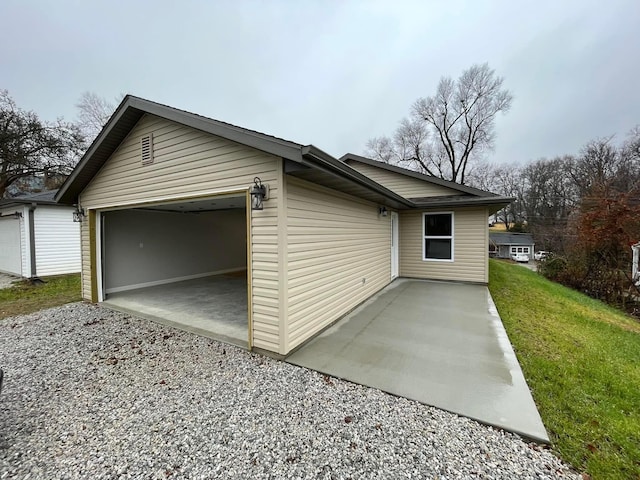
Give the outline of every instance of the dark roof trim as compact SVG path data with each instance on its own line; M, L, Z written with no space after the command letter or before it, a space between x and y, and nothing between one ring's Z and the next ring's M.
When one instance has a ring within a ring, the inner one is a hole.
M535 243L531 234L527 233L498 232L497 232L489 232L489 238L491 242L497 245L532 245Z
M0 207L4 208L19 205L29 205L33 204L44 205L59 205L53 198L58 190L49 190L41 192L21 195L16 197L7 198L0 200Z
M128 134L133 125L146 113L179 123L280 157L297 161L301 160L301 145L296 143L212 119L134 96L127 95L123 100L61 188L56 196L56 201L63 203L75 203L78 195L82 191L97 172ZM123 124L125 128L117 128Z
M339 160L312 145L305 146L276 137L243 128L133 96L127 95L123 100L109 120L55 196L55 201L64 204L76 204L78 196L131 131L144 114L150 114L251 147L282 158L290 162L288 169L293 172L295 164L319 170L365 188L380 196L380 200L388 199L390 206L397 208L426 208L449 205L444 198L437 202L437 197L413 200L404 198L349 166L345 161L351 159L451 188L466 194L463 202L459 199L449 201L451 206L482 205L497 205L504 206L512 200L486 192L378 162L351 154L346 155Z
M514 201L515 198L498 196L486 197L476 197L464 195L458 196L433 197L413 198L410 199L417 208L446 207L481 206L496 206L501 208Z
M399 195L374 181L352 168L316 147L312 145L302 147L302 154L303 160L310 161L315 167L319 167L324 169L335 175L339 175L357 183L386 197L407 207L414 207L413 202Z
M456 190L465 193L478 196L495 196L493 193L478 189L429 175L422 174L411 170L400 167L353 154L347 153L339 159L343 162L355 161L396 173L404 175L434 184Z

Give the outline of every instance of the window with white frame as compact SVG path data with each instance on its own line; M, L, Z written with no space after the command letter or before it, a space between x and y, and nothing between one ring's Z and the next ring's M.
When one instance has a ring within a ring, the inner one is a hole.
M423 260L428 261L454 261L454 217L453 212L438 212L436 213L423 213Z
M518 247L512 246L511 249L511 253L513 254L520 253L529 254L530 252L530 247Z

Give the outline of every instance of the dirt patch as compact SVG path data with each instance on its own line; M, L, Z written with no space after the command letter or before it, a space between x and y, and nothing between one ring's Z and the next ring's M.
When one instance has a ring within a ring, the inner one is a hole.
M15 282L20 280L18 277L11 275L3 273L0 273L0 289L8 288Z

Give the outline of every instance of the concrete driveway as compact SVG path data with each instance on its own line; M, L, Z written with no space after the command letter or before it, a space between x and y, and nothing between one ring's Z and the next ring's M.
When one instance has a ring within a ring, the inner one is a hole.
M319 336L288 357L287 362L378 389L472 418L483 423L497 426L537 441L549 442L548 436L489 292L485 286L403 279L398 279Z

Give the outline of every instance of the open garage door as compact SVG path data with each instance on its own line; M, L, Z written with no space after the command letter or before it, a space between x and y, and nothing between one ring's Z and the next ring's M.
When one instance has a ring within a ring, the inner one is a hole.
M107 304L123 310L242 346L247 346L249 331L247 302L247 227L245 197L235 196L174 203L102 212L101 217L101 239L102 293Z
M16 216L6 216L0 218L0 271L20 276L22 275L21 233L20 226L21 219Z

